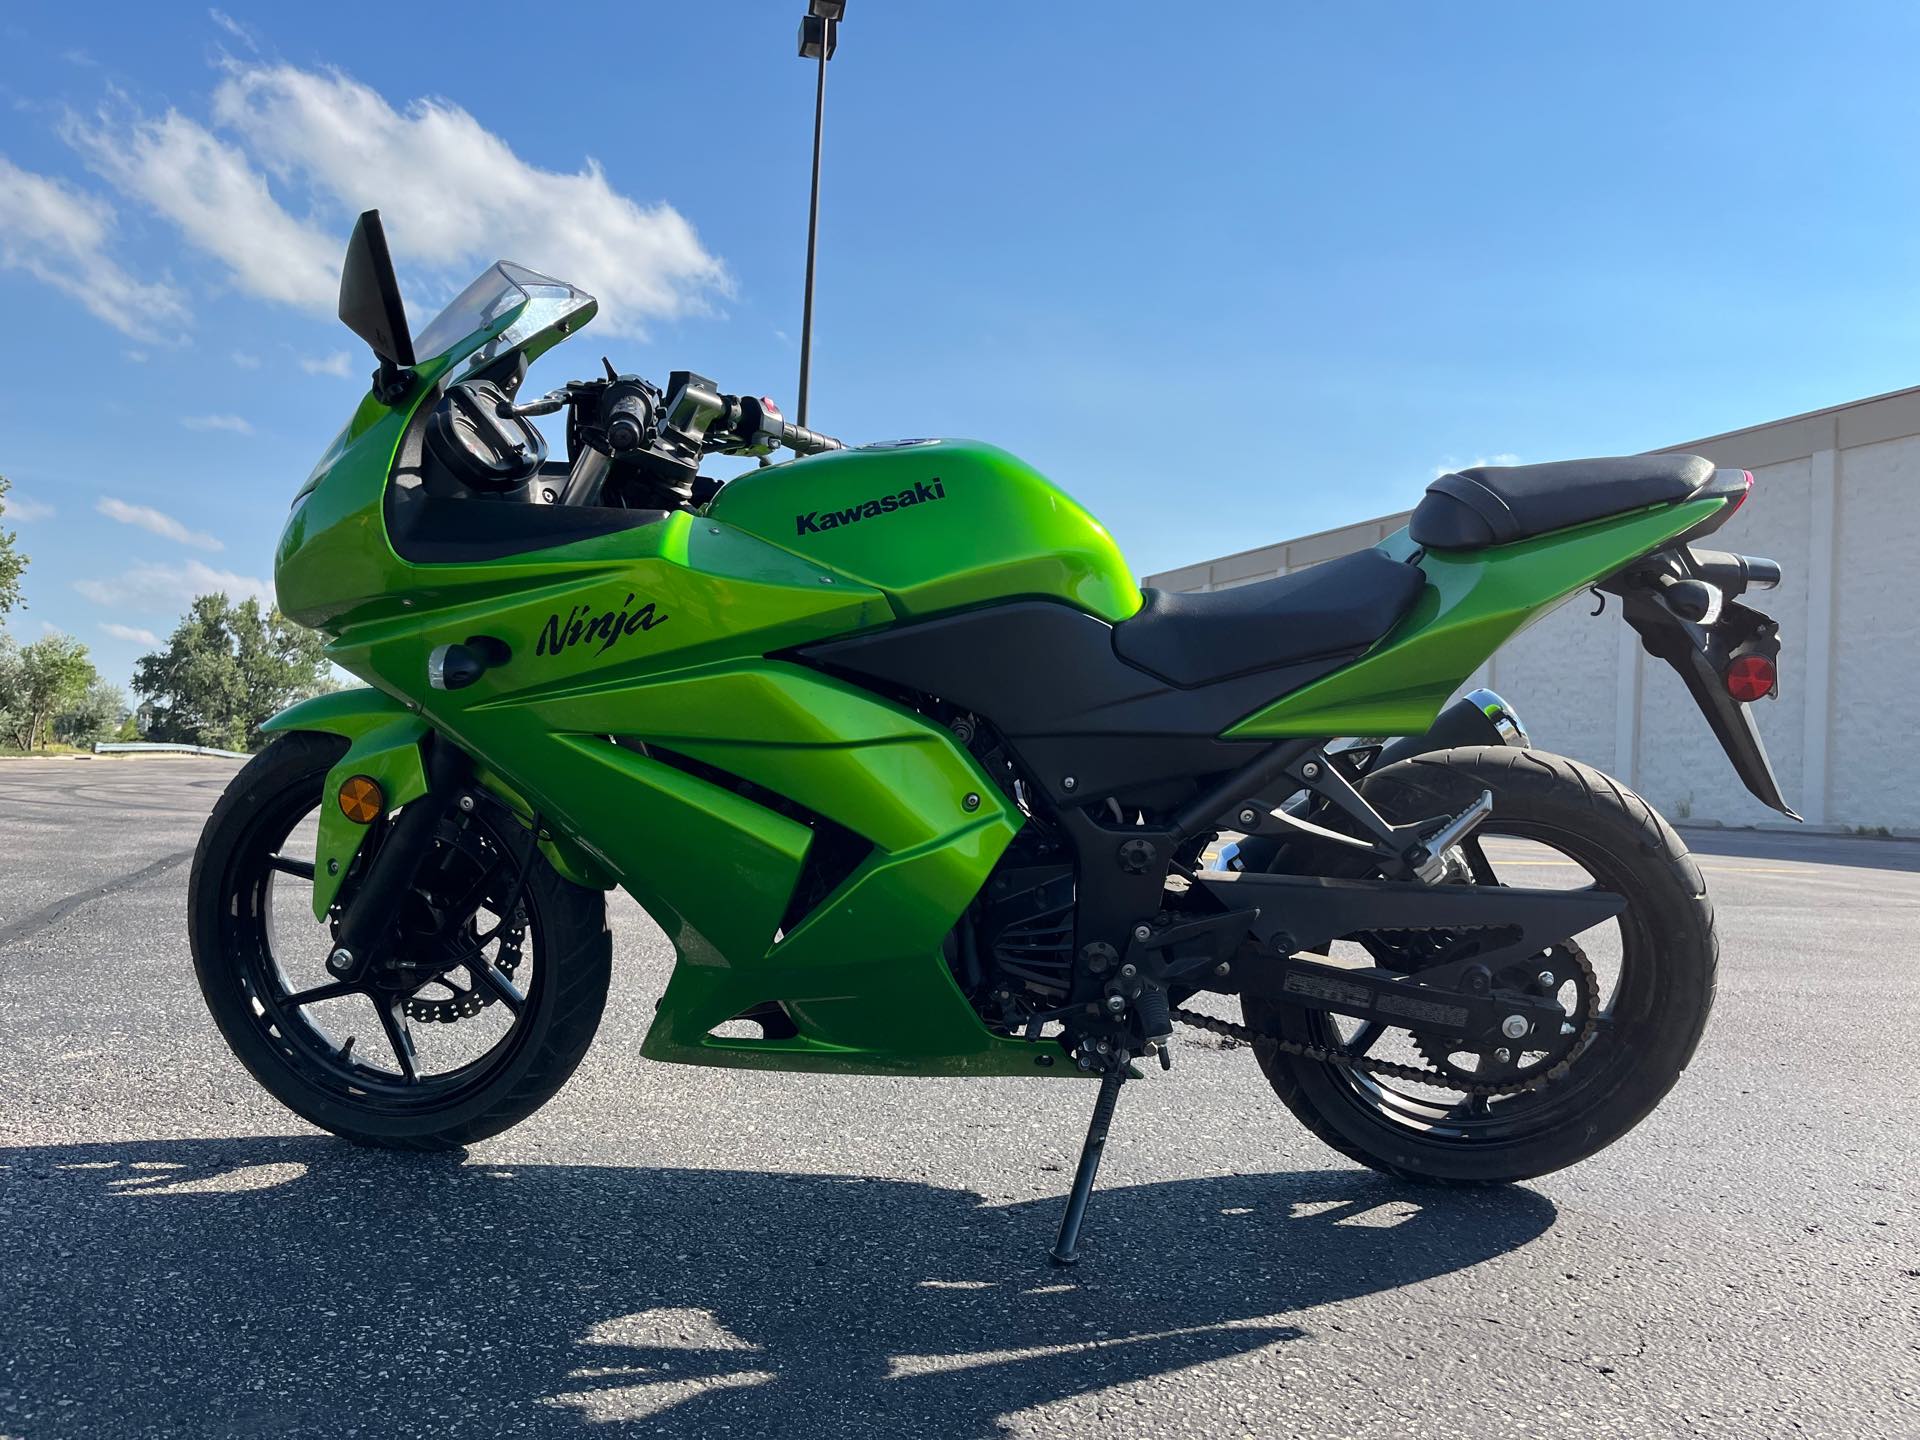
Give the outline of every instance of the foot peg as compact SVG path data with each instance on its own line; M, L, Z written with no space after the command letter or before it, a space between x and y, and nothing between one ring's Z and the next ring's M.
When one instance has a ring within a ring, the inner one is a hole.
M1120 1090L1128 1077L1129 1057L1121 1051L1101 1077L1099 1091L1055 1244L1049 1255L1055 1265L1064 1267L1075 1264L1079 1234L1086 1209L1099 1169L1108 1132Z
M1445 852L1464 838L1490 816L1494 809L1492 791L1483 791L1477 800L1433 835L1421 842L1428 856L1415 867L1416 875L1424 884L1435 884L1444 876L1446 869Z

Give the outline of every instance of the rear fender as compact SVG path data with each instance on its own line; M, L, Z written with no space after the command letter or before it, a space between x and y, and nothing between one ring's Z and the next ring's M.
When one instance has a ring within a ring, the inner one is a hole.
M261 728L274 733L305 731L337 735L349 741L348 750L327 774L318 819L313 886L314 917L323 921L372 826L350 819L335 800L341 786L352 776L366 776L380 786L388 813L426 794L427 776L423 746L431 728L414 710L370 687L330 692L299 703L273 717ZM540 848L561 875L577 884L606 890L614 882L600 867L562 841L544 840ZM495 796L522 824L531 820L531 807L503 781L482 765L475 769L475 784Z
M1711 622L1696 624L1682 618L1662 600L1658 590L1628 574L1606 582L1606 588L1622 597L1626 621L1638 634L1647 653L1668 663L1682 680L1745 786L1760 802L1798 822L1802 817L1784 800L1751 708L1730 695L1722 677L1731 656L1752 652L1776 661L1780 648L1777 624L1763 613L1724 598Z

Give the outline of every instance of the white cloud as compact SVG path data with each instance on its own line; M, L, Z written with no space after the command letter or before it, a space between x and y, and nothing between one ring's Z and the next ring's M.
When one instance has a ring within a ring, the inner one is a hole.
M177 225L191 244L223 261L235 286L253 295L322 312L330 311L337 296L340 247L319 229L289 215L271 195L265 176L258 172L241 149L218 138L195 121L172 109L157 119L144 118L118 128L104 116L93 127L71 120L65 135L109 181L126 194L147 204Z
M122 351L125 359L134 364L146 364L150 358L147 351L129 348Z
M256 52L261 48L252 30L218 8L212 8L208 13L214 24L250 49Z
M608 330L639 335L646 323L700 312L731 289L724 265L704 248L691 224L669 204L641 204L615 190L591 158L571 174L532 166L466 111L443 99L422 97L398 110L376 91L340 72L231 60L213 98L211 128L170 109L164 116L70 124L66 135L114 185L171 219L194 245L223 262L234 285L253 295L329 315L336 305L340 259L352 215L378 206L397 260L414 290L451 292L492 259L505 256L573 281L599 296ZM413 326L424 329L430 307L417 302Z
M237 367L247 370L258 370L264 364L260 356L241 351L234 351L231 356L232 363Z
M115 622L100 622L99 627L103 632L115 638L128 642L150 646L157 646L160 642L159 635L148 629Z
M194 558L179 566L154 563L137 564L110 578L74 581L74 589L96 604L123 607L146 613L182 609L199 595L223 593L236 602L252 597L266 604L273 604L273 589L267 581L213 568Z
M8 494L0 503L4 508L4 521L28 522L52 518L56 509L51 503L34 500L16 491Z
M170 283L139 281L106 253L116 219L111 206L63 181L20 169L0 155L0 268L20 269L70 296L96 317L136 340L155 341L187 317L184 298Z
M208 414L210 415L182 417L181 424L190 430L203 431L224 431L245 435L254 433L252 424L242 417L228 414Z
M351 357L347 352L339 351L320 357L303 357L300 361L301 368L309 374L333 376L345 378L351 374Z
M154 534L195 548L216 551L224 548L222 542L210 534L192 530L178 520L154 508L131 504L112 497L103 497L94 505L97 512L120 523L132 525Z
M1522 463L1519 455L1508 452L1478 457L1469 460L1463 460L1456 457L1447 457L1433 467L1433 475L1436 479L1443 475L1473 468L1514 466Z

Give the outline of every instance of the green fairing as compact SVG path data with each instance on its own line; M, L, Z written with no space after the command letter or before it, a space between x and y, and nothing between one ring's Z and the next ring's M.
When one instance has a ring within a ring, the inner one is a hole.
M276 579L284 611L327 632L334 661L390 691L418 695L418 716L373 691L325 697L280 717L274 726L344 733L356 745L330 782L366 772L385 782L418 772L417 736L430 724L477 757L479 781L578 846L576 866L629 889L667 933L681 960L645 1046L647 1054L709 1063L925 1073L1030 1073L1055 1059L1053 1045L1006 1040L986 1029L954 983L941 947L1023 819L947 731L903 707L767 655L810 641L890 623L906 600L713 517L675 513L654 524L561 547L472 564L413 566L392 551L381 503L404 427L435 391L425 382L397 409L366 400L297 502L278 549ZM775 940L815 835L810 828L638 747L657 746L785 795L873 842L871 855L801 925ZM1022 588L1057 582L1114 612L1138 595L1105 533L1061 497L1060 534L1072 523L1085 531L1083 553L1044 569L1027 540L1008 563ZM504 642L513 657L464 691L432 691L423 684L430 651L481 631ZM793 1040L720 1039L709 1030L768 999L784 1002L802 1033ZM952 604L983 593L990 565L979 548L955 547ZM342 817L326 824L316 875L335 857L345 871L359 840ZM1003 516L1037 504L1038 479L1006 459L1014 498L985 508ZM566 640L607 615L618 633ZM907 587L926 603L936 582Z
M311 731L339 735L350 742L348 751L327 775L322 794L327 797L318 815L313 904L315 918L323 920L371 827L349 820L333 799L346 779L362 774L380 783L389 813L426 792L425 766L421 743L431 728L405 705L373 689L353 688L320 695L287 708L261 726L267 732ZM542 841L542 850L560 873L577 884L610 889L614 881L562 836ZM531 819L531 808L501 779L480 766L475 782L501 799L524 824Z
M1017 458L995 447L964 440L931 440L834 452L750 473L729 484L709 506L709 515L884 592L899 616L922 616L987 602L1023 598L1059 599L1115 623L1136 613L1143 601L1123 556L1105 528L1071 498Z
M1716 497L1653 509L1501 547L1459 552L1427 552L1417 558L1428 584L1400 624L1359 660L1277 700L1224 732L1231 739L1359 735L1413 735L1427 730L1451 695L1507 638L1575 593L1693 527L1726 502ZM1378 547L1397 558L1412 558L1418 550L1403 529Z
M1011 455L970 441L942 441L838 452L754 471L731 482L706 509L560 546L473 563L413 565L392 549L382 502L405 430L470 354L517 322L517 311L416 370L416 384L396 408L366 398L296 500L275 559L281 609L328 634L331 658L379 688L322 697L279 716L269 727L343 734L351 748L329 778L316 866L316 910L332 900L329 860L345 875L366 831L339 816L332 792L349 774L372 774L395 806L422 792L421 742L431 728L475 757L475 780L525 822L542 815L547 858L578 884L626 887L664 929L679 959L643 1048L653 1058L773 1068L940 1074L1076 1073L1052 1041L1023 1042L990 1032L953 980L945 947L1025 818L946 727L904 705L779 657L811 642L968 607L1030 597L1062 601L1115 624L1136 613L1142 598L1109 534L1077 504ZM1470 672L1523 622L1693 524L1719 500L1618 519L1492 552L1421 558L1429 585L1412 613L1366 657L1241 721L1230 737L1406 733L1421 730ZM788 915L823 841L804 810L869 846L811 911ZM463 690L427 688L429 654L479 634L503 643L511 654ZM783 1004L799 1033L791 1039L716 1038L713 1028L770 1000ZM561 338L559 325L520 343L530 356ZM1411 555L1404 535L1385 548Z

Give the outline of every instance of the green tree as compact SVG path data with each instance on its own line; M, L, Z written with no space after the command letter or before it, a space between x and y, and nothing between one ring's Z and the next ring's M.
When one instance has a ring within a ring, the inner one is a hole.
M21 685L20 653L17 644L9 633L0 628L0 743L10 744L15 730L14 713L18 703Z
M17 533L0 528L0 620L13 609L21 606L20 581L28 559L16 549ZM11 488L11 480L0 474L0 516L4 516L6 497Z
M54 717L79 700L99 678L83 644L70 636L56 633L19 649L8 702L9 739L20 749L28 750L45 745Z
M128 713L125 697L119 687L96 676L83 693L54 716L51 731L56 739L79 746L88 746L117 732Z
M146 699L151 720L147 727L151 739L235 749L249 749L258 744L261 723L293 701L330 688L322 639L249 598L235 606L223 594L197 597L170 637L166 649L140 659L133 689Z

